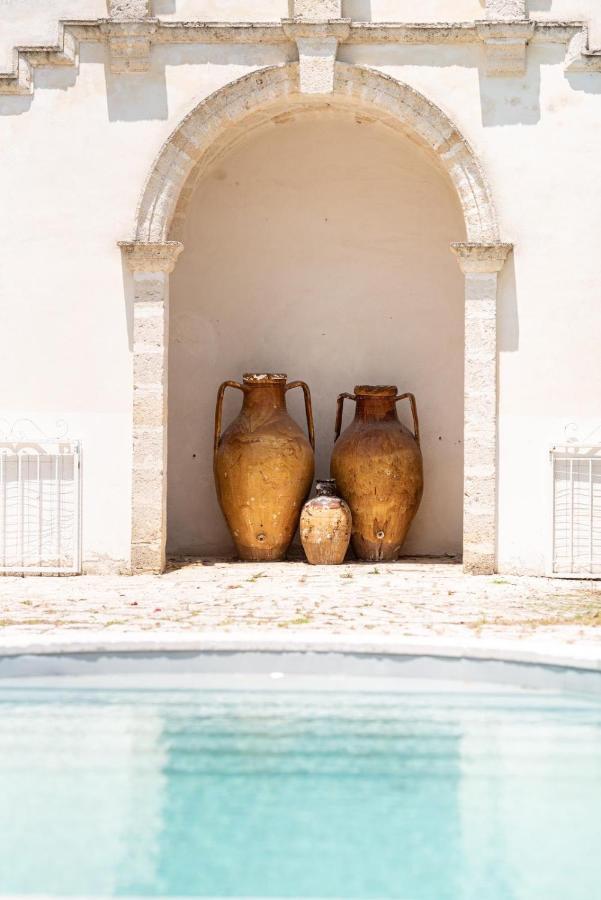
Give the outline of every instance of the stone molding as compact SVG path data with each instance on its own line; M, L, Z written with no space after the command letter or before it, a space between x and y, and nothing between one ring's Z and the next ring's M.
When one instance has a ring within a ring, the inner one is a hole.
M136 218L135 239L144 242L161 242L179 237L178 223L185 219L186 206L193 189L193 173L218 142L232 140L246 127L251 116L258 115L266 122L284 110L309 102L300 90L298 63L257 70L226 86L202 101L182 120L160 150L143 190ZM337 62L334 68L333 98L339 105L365 109L389 125L412 135L437 156L452 180L463 208L468 239L477 242L494 242L499 240L497 219L489 188L478 161L467 141L440 109L411 87L377 71Z
M500 242L486 243L455 242L451 244L451 250L457 256L458 262L463 273L496 273L501 271L509 254L513 248L513 244Z
M291 39L281 22L214 23L196 20L182 21L165 21L148 15L135 17L131 13L108 18L81 20L61 20L58 25L58 42L51 46L17 46L13 52L14 63L12 73L0 73L0 95L31 94L34 89L33 71L36 67L79 66L79 42L102 43L109 47L111 70L120 76L148 71L152 46L159 43L224 44L287 44ZM471 22L405 23L351 22L347 35L338 37L339 43L360 44L468 44L484 43L489 60L490 74L515 74L523 69L526 42L569 44L566 62L567 71L601 72L601 51L589 49L587 24L576 21L516 19L512 17L491 18L495 7L489 6L486 11L488 19ZM514 32L494 32L494 27L514 27ZM135 0L130 8L125 0L123 8L137 9Z
M484 44L486 65L485 70L487 75L504 77L511 76L519 76L525 74L527 61L526 57L527 47L534 34L535 27L534 23L528 20L521 21L517 20L491 21L484 20L476 23L476 29L478 36Z
M137 241L127 242L123 241L118 243L128 267L131 272L164 272L168 273L172 271L179 255L183 249L183 244L177 241L155 242L147 242Z

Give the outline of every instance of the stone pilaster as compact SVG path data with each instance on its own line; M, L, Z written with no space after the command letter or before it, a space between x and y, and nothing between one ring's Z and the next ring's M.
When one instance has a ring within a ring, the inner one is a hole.
M333 12L340 16L340 0L316 0L303 2L297 1L294 7L295 19L282 19L282 26L287 37L296 42L299 56L300 86L301 93L314 94L328 94L334 91L334 73L338 44L347 38L350 32L351 19L327 18ZM308 18L313 15L320 18Z
M496 566L497 394L497 278L511 249L511 244L458 243L450 245L465 276L465 362L464 385L464 546L463 551L464 571L474 574L492 574Z
M119 245L133 277L134 290L133 325L133 460L131 565L133 573L164 571L165 564L166 524L167 432L168 324L169 320L169 276L184 245L177 242L153 243L123 242Z

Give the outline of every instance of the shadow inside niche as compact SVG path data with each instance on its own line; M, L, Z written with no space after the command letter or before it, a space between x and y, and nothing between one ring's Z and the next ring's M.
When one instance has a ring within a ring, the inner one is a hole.
M499 276L498 295L498 352L514 352L519 350L519 320L517 302L517 294L514 253L512 252L509 256Z

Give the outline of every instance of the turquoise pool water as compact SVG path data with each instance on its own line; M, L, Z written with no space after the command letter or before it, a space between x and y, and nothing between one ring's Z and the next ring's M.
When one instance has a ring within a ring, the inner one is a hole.
M590 900L601 895L601 702L535 692L451 690L364 691L307 689L237 690L191 688L63 687L57 685L0 687L0 893L94 896L148 896L356 898L403 898L407 900Z

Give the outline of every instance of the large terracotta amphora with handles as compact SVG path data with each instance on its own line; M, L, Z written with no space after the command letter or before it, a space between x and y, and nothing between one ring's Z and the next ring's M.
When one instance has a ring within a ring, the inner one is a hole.
M276 561L284 558L296 531L302 506L310 491L314 473L314 429L309 388L303 381L287 382L287 376L282 374L244 374L242 384L234 381L224 382L219 388L216 407L214 445L214 470L218 499L240 558L247 561ZM304 390L309 439L286 411L286 393L297 386ZM229 386L243 392L243 401L240 413L221 436L222 403L225 391Z
M358 559L373 561L396 559L421 501L423 489L423 467L419 439L419 426L415 399L412 393L397 394L397 386L356 386L354 395L346 393L339 395L335 431L335 445L331 461L331 474L337 483L339 492L349 506L352 514L352 547ZM409 398L413 416L414 434L398 420L396 402ZM340 437L344 398L356 401L355 419Z

